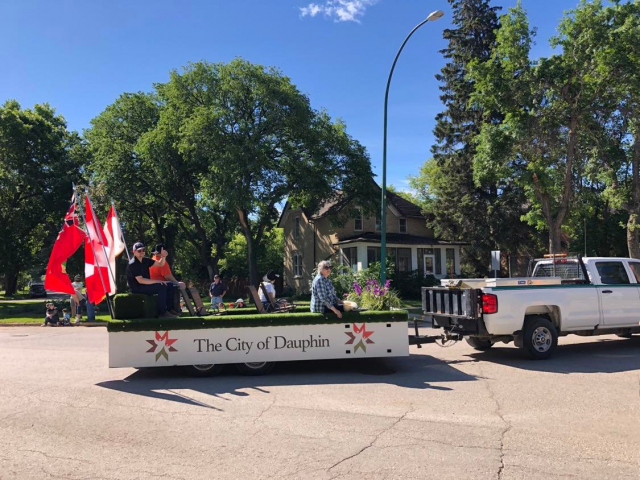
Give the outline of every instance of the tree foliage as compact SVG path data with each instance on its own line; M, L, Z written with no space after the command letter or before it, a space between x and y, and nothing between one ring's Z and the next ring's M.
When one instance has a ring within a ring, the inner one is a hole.
M484 123L500 122L502 116L492 108L469 108L469 102L476 84L468 75L470 64L474 61L487 61L490 57L499 25L496 13L500 8L490 6L488 0L449 0L453 9L453 28L445 30L443 35L449 44L441 52L448 62L436 77L441 83L440 89L444 110L436 116L434 135L437 143L432 147L433 156L421 168L419 174L410 178L410 185L418 192L429 219L429 224L440 238L470 243L464 250L466 263L463 267L466 272L483 274L487 272L490 251L497 248L513 252L525 251L535 242L526 226L519 221L525 203L522 191L516 187L512 178L505 176L497 183L474 182L477 175L474 163L476 152L475 138Z
M599 61L610 47L610 25L601 2L583 2L560 22L557 35L550 43L562 50L557 54L533 61L529 55L534 32L530 28L525 11L520 4L501 17L501 27L497 34L496 43L488 60L476 60L471 64L470 77L476 83L470 107L501 112L501 121L485 121L476 139L477 153L474 163L474 179L477 184L498 184L506 179L514 179L526 195L530 207L524 219L539 230L549 230L549 252L561 252L563 236L575 233L576 225L572 223L571 211L581 208L581 200L577 193L580 184L592 181L585 175L589 158L593 153L602 127L594 113L594 106L605 97L605 84L614 78L599 72Z
M82 145L78 134L68 131L66 121L47 104L36 105L31 109L23 109L16 101L7 101L0 109L0 225L0 270L4 277L5 295L15 294L19 274L38 264L44 270L48 257L48 246L52 245L60 228L72 194L72 182L78 178L83 156Z
M117 202L120 216L127 226L126 233L130 242L141 240L152 245L161 242L170 246L180 265L187 267L185 272L211 278L217 270L217 265L230 234L229 220L219 206L204 199L202 193L202 182L207 171L207 165L191 157L182 155L175 146L180 127L166 105L168 100L162 91L158 94L141 93L123 94L92 121L92 127L85 132L92 156L90 170L97 193L96 198L106 203L110 198ZM190 246L184 250L196 252L196 258L190 257L190 263L179 258L184 242Z
M179 128L173 131L178 137L174 144L186 161L208 165L202 183L203 198L234 214L247 243L247 261L251 281L256 285L259 279L256 257L268 230L272 229L278 214L275 206L287 198L293 206L302 205L313 210L340 189L346 198L365 198L370 195L371 167L365 149L348 135L343 122L333 122L326 113L313 110L307 97L298 91L289 78L274 68L266 68L238 58L227 64L193 63L181 73L173 71L169 83L157 87L161 98L166 102L166 112Z

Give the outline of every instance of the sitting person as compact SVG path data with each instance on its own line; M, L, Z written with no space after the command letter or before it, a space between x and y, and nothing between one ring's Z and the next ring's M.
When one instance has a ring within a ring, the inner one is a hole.
M259 296L265 310L269 311L272 309L271 305L271 301L265 294L265 289L269 296L273 298L276 303L276 310L280 307L285 307L288 305L286 300L281 299L275 300L276 290L274 284L276 278L279 278L279 275L274 273L273 270L269 270L265 275L259 289Z
M331 282L328 278L331 273L331 266L330 262L325 260L318 263L318 272L312 283L310 312L327 313L331 310L338 318L342 318L343 304L335 294L335 290Z
M71 317L70 313L67 308L63 308L62 313L63 313L63 317L61 322L62 326L71 326Z
M149 295L157 294L158 306L158 315L163 318L176 318L177 314L170 313L174 310L174 300L173 283L162 280L151 280L149 270L151 266L161 267L164 265L167 254L165 249L161 255L161 260L157 261L150 258L145 257L146 251L144 244L140 242L136 242L133 246L133 256L128 265L126 271L128 285L132 293L137 293Z
M151 280L158 280L170 282L174 284L174 287L178 287L183 293L183 298L188 298L186 294L186 286L184 282L179 282L173 275L169 264L165 257L165 263L162 267L154 266L150 267L149 271ZM159 263L162 258L162 252L166 250L163 244L157 244L152 254L155 261ZM172 311L171 313L177 314L180 309L179 302L176 306L176 310ZM175 294L178 294L177 290Z
M55 307L53 303L46 303L46 307L45 318L44 322L41 326L46 326L50 324L55 327L57 327L59 323L59 319L58 312L57 308Z
M213 283L210 286L209 291L209 295L211 299L211 305L214 310L218 310L221 303L224 307L223 298L227 290L218 274L215 274Z

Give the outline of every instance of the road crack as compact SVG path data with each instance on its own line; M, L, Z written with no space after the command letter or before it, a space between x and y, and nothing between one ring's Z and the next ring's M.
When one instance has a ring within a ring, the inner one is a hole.
M331 466L325 471L328 473L339 465L360 455L364 452L370 448L374 446L375 442L384 434L391 430L403 420L405 419L407 415L415 410L412 405L408 410L393 423L388 427L383 430L379 433L375 435L374 439L367 445L354 454L344 458L339 461Z
M505 455L506 455L504 442L507 434L513 427L513 426L510 422L506 420L502 411L502 406L497 398L495 393L491 386L487 376L483 372L481 362L478 365L484 385L489 393L491 400L495 403L496 407L494 413L498 416L505 426L501 431L500 436L500 464L498 468L497 475L498 480L502 479L502 475L505 467Z

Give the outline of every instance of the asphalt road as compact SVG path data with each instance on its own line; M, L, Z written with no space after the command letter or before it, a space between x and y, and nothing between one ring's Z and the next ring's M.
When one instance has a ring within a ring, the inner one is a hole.
M412 346L410 357L384 360L304 362L283 364L267 377L244 377L231 372L212 378L188 378L178 369L107 369L108 337L104 328L70 328L0 327L0 479L126 479L319 478L549 479L554 477L640 479L640 337L625 341L616 337L563 338L554 358L543 362L528 361L512 346L495 347L487 353L476 353L464 342L445 349L431 344L419 350Z

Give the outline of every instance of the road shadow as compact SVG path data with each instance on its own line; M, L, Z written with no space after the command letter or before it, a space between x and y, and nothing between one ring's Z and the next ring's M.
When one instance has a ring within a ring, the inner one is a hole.
M473 381L478 378L462 372L442 361L427 355L412 355L407 357L286 362L279 362L270 375L253 377L240 375L233 365L226 365L224 370L220 375L206 378L194 378L187 375L183 367L161 367L140 369L124 379L98 383L97 386L134 395L138 395L208 408L215 408L172 391L188 389L229 401L228 395L248 396L252 390L268 394L272 386L368 384L389 384L412 389L429 389L452 392L453 388L433 384L454 382Z
M640 370L640 336L635 336L630 339L625 339L614 337L594 337L592 341L585 343L562 345L562 337L560 343L551 358L541 361L530 360L521 349L506 346L502 348L497 345L485 352L474 353L466 356L477 361L490 362L525 370L564 374L575 373L613 373Z

